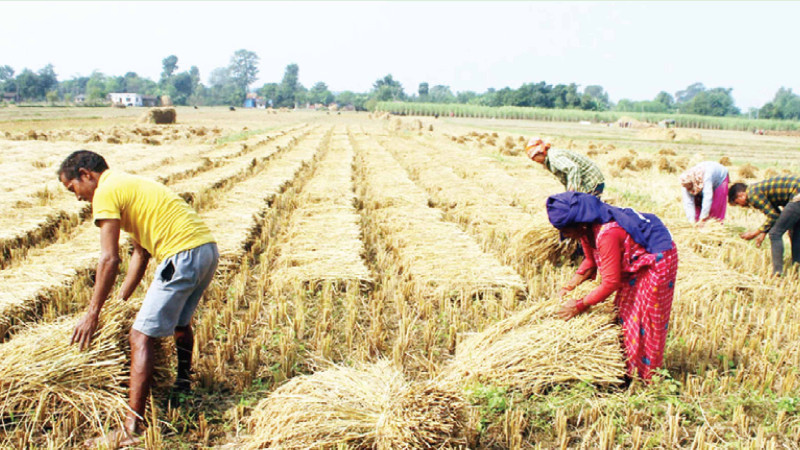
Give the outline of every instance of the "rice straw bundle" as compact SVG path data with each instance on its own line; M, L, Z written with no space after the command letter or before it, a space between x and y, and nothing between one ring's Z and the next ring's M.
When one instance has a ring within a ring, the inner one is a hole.
M582 380L600 384L619 383L626 372L619 338L620 334L619 327L613 323L614 315L605 308L598 308L565 321L555 316L562 300L551 300L541 302L494 325L482 332L469 336L457 346L455 359L444 371L444 378L449 385L462 385L477 381L511 388L527 393L541 392L543 388L556 384Z
M126 301L109 300L101 315L100 326L89 348L82 352L77 345L70 345L70 339L80 316L64 318L54 322L37 324L24 329L0 346L0 416L5 423L39 434L55 423L71 423L72 427L86 427L100 433L106 427L118 425L127 411L126 386L129 375L129 355L128 332L141 302L132 300ZM163 378L163 362L167 354L165 349L157 344L157 378Z
M578 240L568 239L562 239L559 231L548 222L544 221L515 235L512 239L513 244L509 247L510 253L509 257L526 266L531 265L538 266L548 262L552 264L556 264L570 258L576 251L579 245Z
M753 165L749 163L746 163L738 168L738 173L740 177L749 179L756 178L758 168Z
M345 444L358 449L375 448L381 449L446 447L466 444L462 434L466 404L458 394L444 390L434 382L412 382L407 380L401 371L384 361L359 368L338 366L310 375L296 377L277 389L257 405L251 419L252 436L244 443L249 448L316 448Z

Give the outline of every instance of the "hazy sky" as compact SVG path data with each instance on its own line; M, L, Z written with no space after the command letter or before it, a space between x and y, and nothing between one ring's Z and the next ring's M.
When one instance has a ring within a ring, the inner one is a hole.
M260 72L255 86L280 81L287 64L298 63L301 82L307 87L324 80L332 91L368 92L375 80L391 72L409 94L416 92L420 82L449 85L454 92L518 86L526 82L600 84L615 102L622 98L653 99L660 90L674 93L697 81L708 87L730 87L739 108L764 105L782 85L800 93L800 59L798 55L800 2L335 2L66 2L0 2L0 65L11 65L18 73L25 67L37 70L51 62L60 80L98 70L111 76L133 71L157 81L161 71L161 60L172 53L178 56L179 72L198 65L204 83L213 69L227 65L233 52L243 48L258 53Z

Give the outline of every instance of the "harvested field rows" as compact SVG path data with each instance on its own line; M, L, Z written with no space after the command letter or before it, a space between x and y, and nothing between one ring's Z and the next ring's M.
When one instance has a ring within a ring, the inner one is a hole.
M367 226L382 243L387 252L395 254L399 265L397 275L409 278L414 286L412 293L421 294L430 293L437 297L467 298L485 293L500 294L504 289L519 293L523 288L522 279L509 268L501 264L493 257L483 252L469 236L452 224L444 222L440 212L429 207L427 195L409 179L406 173L396 160L370 137L354 136L354 145L357 150L357 161L360 194L370 222Z
M705 158L697 153L734 155L754 138L739 133L698 131L696 141L665 144L632 132L552 124L534 124L558 134L558 143L594 157L607 175L605 200L660 215L673 233L681 258L664 368L649 385L620 386L622 363L612 299L567 323L554 317L559 289L576 270L572 250L547 223L544 198L563 189L554 177L520 153L520 134L545 134L522 122L439 119L368 120L356 114L326 115L295 112L274 117L243 111L210 113L187 111L198 119L175 132L165 127L154 137L175 136L162 146L136 144L143 134L124 144L91 141L86 146L108 154L113 167L158 178L193 203L218 240L223 262L195 317L195 395L182 399L180 408L165 408L166 384L154 389L153 418L144 441L147 447L343 446L463 445L474 448L797 448L800 432L799 408L800 324L797 270L780 279L769 278L769 252L737 238L739 232L759 226L762 219L756 212L730 208L726 225L698 230L685 223L675 171ZM49 141L0 141L17 167L31 166L24 178L29 205L11 205L11 210L32 210L32 225L51 216L51 235L8 245L0 282L13 288L0 294L0 332L9 330L0 352L0 447L72 447L111 424L123 409L128 359L124 335L131 311L109 302L108 327L91 353L81 353L64 342L91 292L91 275L98 248L96 228L77 215L82 207L54 183L53 170L69 147L45 133ZM765 153L792 159L796 138L769 141ZM203 136L184 134L217 120L221 133ZM38 193L37 179L54 185L53 193ZM170 383L166 357L161 363L160 382ZM581 296L597 284L588 282L570 295ZM89 134L78 130L61 135L68 140ZM22 377L36 366L40 377ZM84 406L69 413L69 401ZM365 406L353 412L353 400Z

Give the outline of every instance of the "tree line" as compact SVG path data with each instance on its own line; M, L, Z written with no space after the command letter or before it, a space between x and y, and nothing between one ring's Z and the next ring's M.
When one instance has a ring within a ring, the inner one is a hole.
M735 105L731 88L707 88L701 83L695 83L673 95L663 90L652 100L622 99L614 105L601 85L588 85L582 89L576 84L525 83L518 88L489 89L483 93L468 91L453 92L449 86L420 83L415 93L407 94L401 83L390 74L376 80L368 92L357 93L352 91L334 92L321 80L308 89L299 82L299 65L292 63L287 66L280 82L269 82L251 90L259 72L259 56L254 52L241 48L231 56L228 65L211 70L207 84L202 83L199 69L195 66L180 72L177 55L170 55L162 60L162 72L157 82L131 71L121 76L107 75L97 71L88 76L78 76L60 82L53 66L49 64L37 71L25 68L18 75L9 65L0 65L0 91L17 101L28 102L71 103L82 95L84 105L106 105L108 93L123 92L157 96L169 95L173 103L179 105L241 105L249 92L263 98L267 106L292 108L307 104L328 104L351 105L358 110L372 110L378 101L404 101L434 103L449 103L496 107L507 106L586 110L653 113L675 113L714 116L739 116L743 114ZM771 101L759 108L751 108L747 115L769 119L800 119L800 96L782 86Z

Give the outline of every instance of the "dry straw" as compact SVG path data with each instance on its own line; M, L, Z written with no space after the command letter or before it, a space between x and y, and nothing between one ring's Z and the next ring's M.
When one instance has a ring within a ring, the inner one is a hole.
M164 107L162 108L151 108L140 118L139 122L142 123L167 124L172 124L176 123L177 115L176 111L174 107Z
M280 255L276 263L277 271L271 278L278 285L299 281L305 284L316 285L323 281L355 281L367 284L371 282L370 273L360 256L365 252L360 236L359 217L354 206L354 195L352 181L353 150L345 134L339 133L333 136L330 150L317 165L313 176L305 186L297 201L301 205L291 215L286 233L286 242L281 246Z
M448 384L461 385L478 382L504 386L527 393L536 393L549 386L567 382L586 381L598 384L611 384L620 382L625 374L625 366L620 343L620 329L614 322L614 315L609 306L598 308L566 321L554 316L563 300L555 299L547 301L542 301L494 325L482 332L469 336L457 346L455 358L442 374Z
M428 206L427 197L423 191L410 180L401 165L383 148L367 143L361 146L360 164L365 201L371 222L375 225L386 248L394 251L400 272L414 282L421 291L438 296L453 293L473 295L487 291L510 289L521 292L523 286L522 280L513 270L482 250L475 241L455 224L444 221L441 212Z
M0 347L0 418L3 428L22 429L34 437L53 427L68 424L68 429L83 428L99 433L110 427L117 426L127 411L126 386L129 375L129 354L128 333L141 301L126 301L109 300L101 315L100 326L90 347L83 352L69 341L80 316L63 318L54 322L37 324L21 330ZM171 340L161 340L157 346L156 379L162 382L168 378Z
M252 416L250 426L252 434L245 442L246 448L322 448L343 444L353 448L401 449L453 447L466 444L463 434L466 404L458 394L446 390L434 382L411 382L395 367L385 361L358 368L336 366L314 374L295 377L258 404Z

